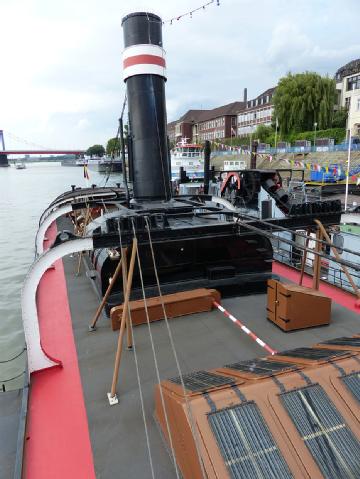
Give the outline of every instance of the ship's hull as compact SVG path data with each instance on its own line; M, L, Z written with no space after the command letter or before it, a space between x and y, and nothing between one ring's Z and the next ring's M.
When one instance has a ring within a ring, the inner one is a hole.
M122 162L120 161L92 161L90 160L87 164L88 168L91 170L96 171L102 173L107 173L122 172Z

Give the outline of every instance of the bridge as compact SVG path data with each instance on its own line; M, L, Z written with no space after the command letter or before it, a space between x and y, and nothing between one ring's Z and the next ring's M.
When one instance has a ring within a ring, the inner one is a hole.
M38 155L40 154L61 155L65 154L80 155L85 153L85 150L0 150L0 155Z
M64 149L65 150L59 149L39 148L39 145L35 145L36 149L5 149L4 133L3 130L0 130L0 167L4 167L9 166L8 155L23 155L27 156L38 155L72 155L77 156L85 154L85 150L77 149L78 150ZM22 161L31 161L30 158L23 158ZM29 144L26 140L21 140L23 141ZM48 160L48 158L44 158L44 160ZM18 137L13 137L19 139Z

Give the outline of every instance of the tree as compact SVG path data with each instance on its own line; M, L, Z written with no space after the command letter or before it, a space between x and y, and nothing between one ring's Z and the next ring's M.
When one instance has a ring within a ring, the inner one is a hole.
M86 152L86 155L91 157L93 156L97 156L101 157L105 155L105 148L101 145L94 145L90 147L89 147Z
M342 107L335 111L334 114L332 124L333 129L334 128L345 128L347 122L348 112L347 108Z
M120 152L120 139L116 137L115 137L108 140L106 148L106 154L110 156L113 155L118 156Z
M254 138L258 139L261 143L270 143L270 139L273 135L274 133L274 129L270 126L268 126L261 124L259 125L258 125L254 133Z
M318 73L306 72L294 75L290 73L285 77L281 78L274 94L274 115L278 120L281 134L287 134L291 132L312 131L316 122L318 129L326 129L331 127L336 96L335 81L328 77L321 77Z

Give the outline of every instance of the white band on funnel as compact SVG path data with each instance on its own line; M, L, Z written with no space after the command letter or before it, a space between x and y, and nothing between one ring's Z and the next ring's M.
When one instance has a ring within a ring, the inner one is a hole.
M142 44L138 45L134 45L125 49L123 53L123 77L124 81L131 76L145 74L154 74L166 78L166 71L165 50L159 46L148 44Z

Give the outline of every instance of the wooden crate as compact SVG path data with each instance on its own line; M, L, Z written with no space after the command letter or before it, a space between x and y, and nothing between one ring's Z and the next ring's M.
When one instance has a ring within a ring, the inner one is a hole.
M267 318L281 328L282 330L287 331L312 327L329 324L331 317L331 299L317 290L294 284L286 284L272 279L268 280L267 299Z
M173 294L163 295L163 299L166 313L168 318L172 318L195 313L209 311L213 308L213 301L220 302L220 293L214 289L209 289L201 288L196 290L180 292ZM132 324L136 326L147 322L143 299L129 302L131 313ZM150 321L155 321L164 319L163 309L160 297L147 298L147 305ZM120 324L123 308L122 304L111 309L110 316L112 329L116 330L120 328Z

